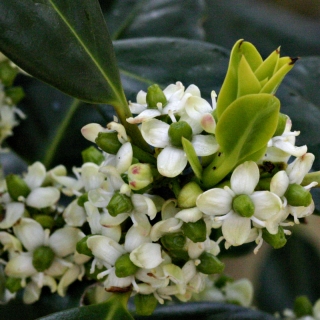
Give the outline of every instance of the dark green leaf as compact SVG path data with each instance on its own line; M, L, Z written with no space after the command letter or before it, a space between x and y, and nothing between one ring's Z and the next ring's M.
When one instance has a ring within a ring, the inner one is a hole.
M74 0L65 1L59 0L22 0L18 1L4 0L0 4L0 11L2 15L0 22L0 50L27 72L40 79L56 87L66 93L83 100L96 103L111 103L119 105L127 103L123 94L112 45L98 1Z
M99 0L105 13L106 21L111 35L113 39L133 38L139 37L158 36L156 37L165 36L184 37L190 39L203 39L204 33L202 26L202 20L205 12L205 1L181 0L172 1L168 0L123 0L113 1L112 6L108 5L109 1Z

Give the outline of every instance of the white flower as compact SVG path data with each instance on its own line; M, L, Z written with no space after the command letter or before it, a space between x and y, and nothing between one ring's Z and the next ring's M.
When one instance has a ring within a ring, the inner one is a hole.
M141 268L148 269L156 268L156 267L160 265L163 260L162 256L161 255L161 247L159 244L155 243L143 243L137 248L133 250L130 254L130 260L136 265Z
M279 212L282 204L280 198L276 195L268 191L254 191L259 179L259 170L257 164L251 161L249 161L240 165L233 171L230 182L232 188L224 187L224 189L216 188L206 191L197 198L197 207L203 212L208 215L218 216L214 220L222 220L222 232L227 242L227 246L231 245L236 246L245 243L250 234L251 226L251 220L257 223L262 227L267 227L265 223L267 221ZM246 217L246 213L240 214L234 210L235 203L234 199L244 195L248 196L246 199L253 204L252 211Z

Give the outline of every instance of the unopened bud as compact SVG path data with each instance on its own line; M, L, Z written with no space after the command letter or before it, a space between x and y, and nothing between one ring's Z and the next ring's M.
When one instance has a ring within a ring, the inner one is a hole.
M133 208L133 205L131 199L127 196L118 192L116 192L111 199L108 205L107 206L108 211L111 216L115 217L119 214L124 213L131 212Z
M161 240L162 245L168 250L180 250L184 247L186 242L186 238L181 232L177 233L167 234L162 237Z
M193 222L184 223L181 228L185 235L187 237L194 242L204 242L206 239L207 234L206 225L204 221L205 220L200 219L199 221Z
M6 277L5 287L12 293L14 293L22 289L21 280L21 278L17 278L9 277L7 279Z
M87 239L94 235L89 235L84 237L79 241L77 242L76 246L76 250L78 253L86 255L91 257L95 256L92 253L91 249L88 247L87 243Z
M200 263L196 267L199 272L206 274L213 274L222 273L224 269L225 265L218 258L212 254L207 252L203 252L199 257Z
M88 198L88 193L85 193L83 194L78 198L77 203L80 207L84 207L84 203L88 201L89 201Z
M34 267L38 272L42 272L49 268L51 265L54 259L55 255L53 251L50 247L46 246L41 246L34 250L33 255L32 263Z
M90 147L86 149L81 152L83 163L89 162L94 163L98 165L100 165L104 159L104 157L101 152L94 147L95 146L90 146Z
M311 303L307 296L301 296L297 297L294 303L294 311L296 318L299 318L310 315L311 317L313 314L313 308Z
M152 170L149 164L137 163L132 165L131 165L128 170L128 179L129 185L132 190L139 190L144 188L151 184L153 180Z
M43 228L44 229L51 229L55 224L54 218L51 216L44 214L33 215L34 220L40 224Z
M232 204L233 210L242 216L245 217L249 218L249 217L253 216L255 208L253 202L249 196L245 194L241 195L239 195L234 198Z
M163 107L167 104L167 100L166 97L160 87L156 84L149 86L147 92L146 99L148 106L149 109L157 109L157 104L160 103L161 103Z
M98 146L100 148L104 151L109 154L116 154L122 145L118 138L118 132L100 132L95 140L95 142Z
M196 182L190 182L183 186L183 187L180 192L177 199L179 208L188 208L195 207L196 205L196 200L199 195L203 193L203 192L199 186Z
M192 140L192 129L190 125L185 121L180 121L178 122L173 122L170 126L168 132L171 144L176 147L181 147L182 145L182 137L183 137L190 141Z
M278 228L278 233L276 234L271 234L265 229L262 230L262 235L263 239L275 249L277 249L281 248L285 245L287 241L283 228L280 225Z
M8 104L15 105L16 105L24 98L25 94L23 88L19 86L15 87L12 87L5 90L6 97L10 99L10 103Z
M130 259L130 254L128 253L119 257L115 263L115 273L117 277L121 278L129 276L135 274L138 269L139 269Z
M287 120L288 118L288 116L284 114L280 113L279 115L277 127L275 132L273 136L281 136L283 133L285 129Z
M144 295L142 294L137 294L134 299L134 303L136 308L136 314L138 315L145 316L151 316L158 303L158 301L153 294Z
M10 175L6 176L6 181L8 192L10 196L14 201L18 201L18 198L21 196L25 198L28 196L31 190L30 189L25 181L17 175L13 174L8 174Z
M312 197L309 191L305 189L305 188L298 184L290 184L288 188L284 195L285 196L287 200L289 205L294 206L302 206L306 207L310 205L312 201Z

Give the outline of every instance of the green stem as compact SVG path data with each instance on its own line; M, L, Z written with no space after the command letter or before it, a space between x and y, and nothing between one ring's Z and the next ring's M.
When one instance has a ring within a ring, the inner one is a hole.
M82 102L78 99L74 99L67 113L58 129L50 146L46 153L44 158L43 163L46 167L46 168L50 168L51 165L54 157L61 142L64 137L65 132L75 112L79 106Z

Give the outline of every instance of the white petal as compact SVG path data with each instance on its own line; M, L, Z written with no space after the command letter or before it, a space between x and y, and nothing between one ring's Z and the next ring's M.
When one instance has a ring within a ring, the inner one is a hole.
M113 195L113 192L105 192L104 190L100 189L96 189L94 190L90 190L88 193L88 199L90 203L96 207L101 208L106 207L110 201Z
M78 279L78 277L81 273L81 267L77 265L73 265L72 267L67 270L60 280L59 283L57 290L58 294L63 297L65 296L68 286L72 283Z
M150 218L152 221L155 217L157 212L157 209L153 201L149 198L143 195L135 194L134 193L131 197L131 200L134 206L136 212L147 214Z
M180 219L185 222L195 222L201 219L202 217L202 212L198 209L200 208L194 207L196 208L192 208L184 209L178 212L175 216L175 218Z
M155 147L162 148L163 148L169 144L169 140L168 131L170 126L166 123L162 121L156 119L152 119L142 123L141 127L141 131L142 135L146 142Z
M251 306L252 301L253 297L253 286L251 282L247 279L242 279L231 282L227 282L225 289L225 292L227 301L232 303L236 302L240 304L242 306L247 307Z
M296 158L293 162L289 164L286 170L287 173L291 184L295 183L300 184L302 181L304 177L309 171L311 168L315 158L313 154L309 153L307 153L302 156L298 158Z
M230 182L231 182L231 189L238 195L245 194L249 195L252 194L255 188L259 181L259 171L258 167L256 163L252 161L247 161L240 165L233 171Z
M213 154L218 151L219 147L218 143L217 143L215 138L211 135L194 135L192 139L192 144L194 148L197 155L198 156L207 156Z
M71 227L65 227L55 231L50 237L49 240L49 245L55 253L56 255L60 257L64 257L70 254L75 252L77 243L82 237L82 233L79 229Z
M288 141L287 141L281 137L279 138L275 138L277 137L273 138L273 146L287 153L296 157L299 157L303 155L307 152L307 147L306 145L299 147L294 146L293 144Z
M32 251L38 247L44 244L45 239L45 235L44 231L42 227L39 223L32 219L28 218L22 218L13 227L14 233L28 251Z
M5 217L4 218L0 223L0 229L7 229L13 226L17 220L21 218L24 212L24 205L23 203L15 202L11 202L6 205Z
M5 273L10 277L26 278L32 275L37 273L37 270L33 267L32 262L32 255L30 254L21 254L9 260L5 267Z
M163 260L162 256L161 255L161 247L159 244L153 243L143 243L137 248L133 250L130 254L130 259L136 266L147 269L151 269L157 267Z
M115 217L111 216L106 209L105 209L103 214L101 214L100 219L100 223L102 226L109 227L117 226L119 225L123 222L129 217L128 213L123 213L119 214Z
M88 238L87 243L88 247L92 252L94 256L106 262L111 265L114 265L117 259L126 252L123 247L112 239L104 236L100 236L99 235L95 236L92 236Z
M127 252L131 252L142 244L145 243L150 243L150 237L145 235L145 231L139 226L133 226L127 231L125 239L124 247Z
M157 159L157 167L160 174L166 177L174 177L178 175L183 171L187 164L187 158L185 153L183 150L173 147L168 146L163 149L159 155Z
M199 209L206 214L211 215L223 215L228 213L232 208L232 200L233 198L230 193L223 189L218 188L214 188L209 190L198 196L196 204Z
M86 191L92 190L100 187L101 183L105 180L105 176L101 173L99 171L99 166L93 163L86 163L82 166L81 171L81 177Z
M271 192L267 191L258 191L253 193L250 197L254 204L255 208L254 212L254 216L261 220L267 220L269 219L280 212L282 205L282 203L279 197L275 194Z
M123 184L125 183L121 177L120 173L117 170L117 169L112 166L105 166L100 168L100 172L101 172L106 175L109 183L113 190L120 190Z
M95 123L91 123L89 124L88 124L83 127L82 126L81 132L85 139L95 143L95 140L100 132L109 132L109 130L105 128L104 128L99 124Z
M128 170L132 162L133 153L132 146L130 142L127 142L123 144L118 151L116 157L116 162L117 162L116 166L117 172L121 174Z
M84 208L78 205L77 203L77 199L76 199L70 203L65 209L63 213L63 217L67 225L75 227L81 227L86 221L86 214Z
M174 218L170 218L165 220L160 221L153 225L150 233L150 237L153 242L157 241L165 234L179 231L181 226L182 226L182 222L178 219Z
M33 282L28 283L24 290L23 297L23 302L26 304L31 304L39 300L42 288L38 287L36 283L32 281Z
M26 204L31 207L37 208L39 209L52 206L53 205L58 201L60 197L60 193L58 189L53 187L41 187L33 190L32 191L28 196L26 200Z
M155 109L147 109L143 111L142 111L139 115L133 118L134 117L127 118L126 121L132 124L134 124L141 123L161 115L161 113L159 110Z
M46 171L45 167L42 163L38 162L35 162L34 164L28 167L28 172L24 179L30 189L33 189L41 186L46 176Z
M238 246L244 244L247 239L249 236L251 228L251 223L250 218L241 217L237 213L231 212L227 219L224 220L222 226L222 232L227 242L234 246Z
M272 177L270 185L270 191L274 193L280 197L282 197L286 191L289 185L289 179L287 173L284 171L279 171Z

